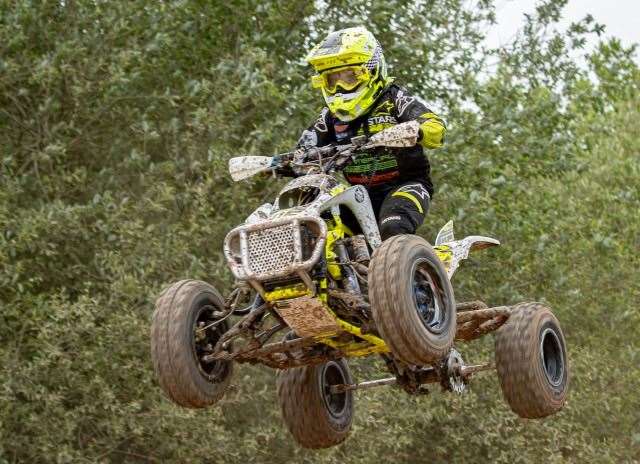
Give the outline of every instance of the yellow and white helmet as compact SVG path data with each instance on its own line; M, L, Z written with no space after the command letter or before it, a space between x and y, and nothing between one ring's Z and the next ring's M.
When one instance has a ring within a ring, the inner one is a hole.
M318 74L312 77L312 83L315 88L321 89L325 101L330 111L342 121L350 121L365 113L375 101L382 91L391 80L387 74L386 62L380 45L372 33L362 26L358 26L333 32L311 50L306 59L308 63L312 65Z

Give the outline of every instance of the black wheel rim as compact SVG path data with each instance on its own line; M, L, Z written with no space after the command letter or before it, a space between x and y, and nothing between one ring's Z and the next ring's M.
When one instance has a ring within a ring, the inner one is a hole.
M213 349L225 330L224 323L213 325L218 319L213 315L218 309L214 306L210 304L203 304L198 310L194 321L193 330L192 348L194 357L199 370L204 377L213 382L219 381L225 378L228 368L228 363L223 361L205 362L201 361L203 357L213 352Z
M324 403L329 414L335 418L341 417L344 413L347 407L348 400L347 396L347 392L335 393L331 393L331 387L335 385L341 385L346 383L346 379L342 368L338 363L331 361L323 365L319 380Z
M412 283L413 297L416 311L420 319L427 330L435 334L443 333L447 323L447 314L444 297L444 292L436 274L428 260L424 259L420 259L415 262L412 268Z
M552 328L546 328L542 333L540 341L540 353L543 369L547 379L552 386L556 387L562 384L564 376L565 365L563 348L558 335Z

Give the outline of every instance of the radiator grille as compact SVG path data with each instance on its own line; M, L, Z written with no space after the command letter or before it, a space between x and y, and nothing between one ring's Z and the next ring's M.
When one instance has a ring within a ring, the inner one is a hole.
M249 265L252 271L259 274L283 270L293 263L296 257L294 246L294 234L293 225L292 223L248 233L248 243Z

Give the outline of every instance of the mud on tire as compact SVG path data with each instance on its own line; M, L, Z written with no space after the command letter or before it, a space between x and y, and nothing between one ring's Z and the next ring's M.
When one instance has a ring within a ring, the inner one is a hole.
M565 403L568 389L569 375L565 340L558 321L549 308L539 303L523 303L515 306L506 324L495 333L495 355L497 372L505 399L515 413L524 418L541 418L559 411Z
M302 447L314 449L331 447L340 443L346 439L350 431L353 417L353 391L330 395L329 388L332 385L353 383L347 362L343 359L338 361L330 361L324 364L287 369L277 373L277 391L284 421L293 437Z
M443 265L429 244L421 237L414 235L398 235L388 239L375 251L369 269L369 296L373 315L378 331L395 356L408 363L418 365L430 364L446 356L453 344L456 327L455 301L452 287Z
M213 328L200 331L196 336L196 327L209 325L215 318L212 313L223 309L224 301L215 288L205 282L193 280L183 280L172 285L164 291L157 300L151 326L151 352L155 373L161 387L167 396L178 405L191 408L201 408L211 405L220 399L228 386L232 371L232 362L221 361L205 364L200 361L202 347L208 344L214 344L228 328L226 321Z

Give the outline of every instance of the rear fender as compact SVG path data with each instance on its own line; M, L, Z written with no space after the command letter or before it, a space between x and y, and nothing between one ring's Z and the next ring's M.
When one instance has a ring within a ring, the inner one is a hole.
M475 236L468 236L460 240L455 240L453 232L453 221L449 221L440 231L437 236L434 249L437 255L443 263L450 279L459 266L460 262L468 257L470 251L480 250L486 248L501 245L498 240L490 237L474 235Z

